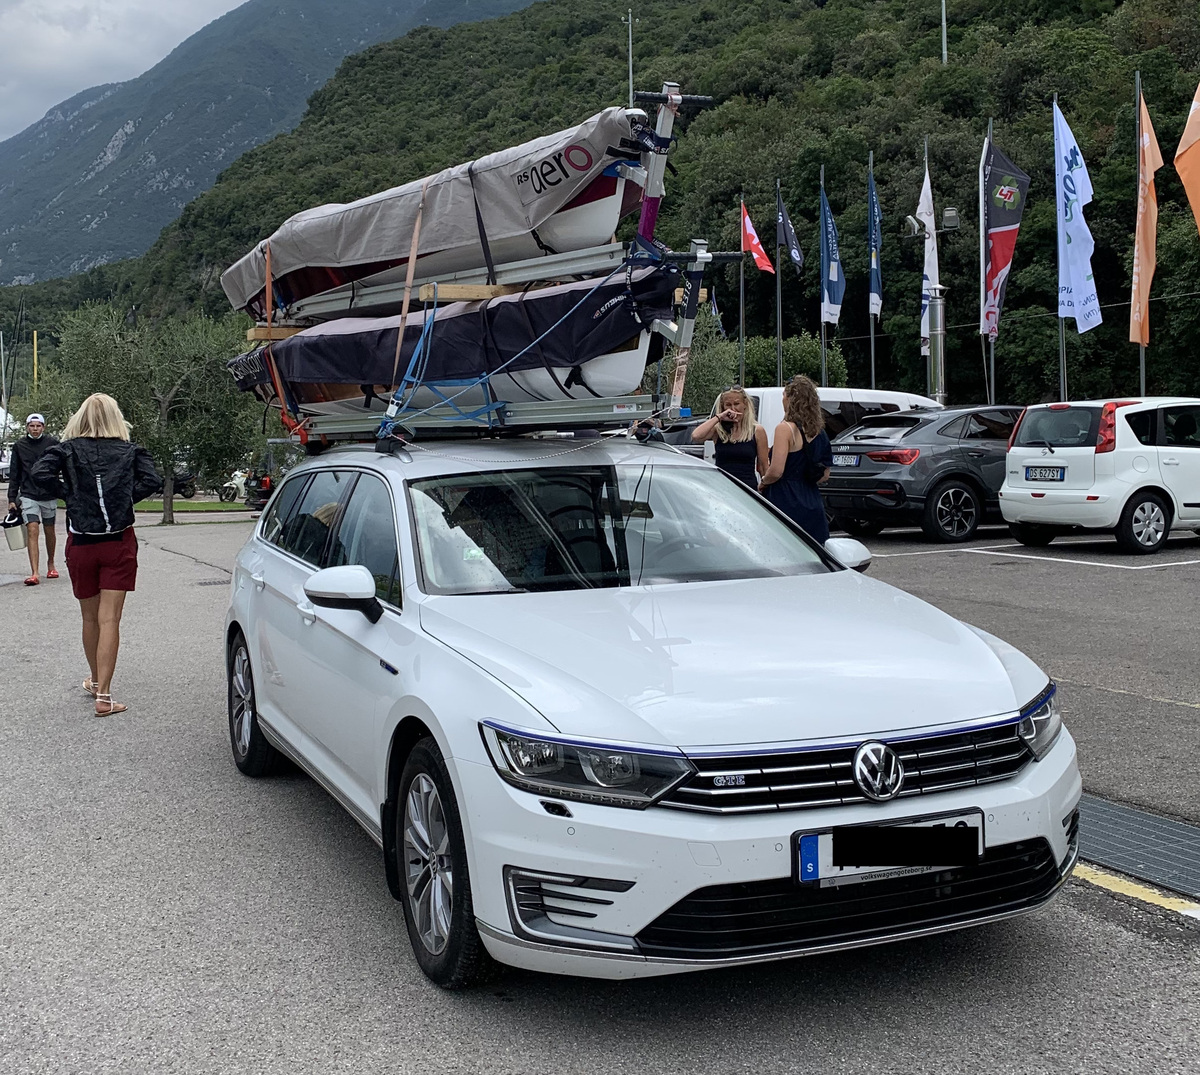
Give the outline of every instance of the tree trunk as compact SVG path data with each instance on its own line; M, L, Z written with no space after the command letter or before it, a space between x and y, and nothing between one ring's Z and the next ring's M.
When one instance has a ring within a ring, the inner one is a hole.
M174 494L174 474L169 468L165 470L162 495L163 505L162 524L174 524L173 498Z

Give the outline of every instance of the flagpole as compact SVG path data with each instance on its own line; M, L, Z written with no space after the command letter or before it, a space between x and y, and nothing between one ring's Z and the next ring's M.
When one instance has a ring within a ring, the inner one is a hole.
M875 320L875 316L871 309L871 292L869 283L868 298L869 328L870 338L870 386L873 391L876 387ZM875 222L873 217L874 207L869 204L868 209L869 220L868 224L870 240L869 245L874 248L875 234ZM869 174L873 179L873 151L869 151ZM877 257L879 252L875 251Z
M1067 377L1065 335L1065 320L1062 315L1061 308L1061 302L1059 301L1058 315L1059 329L1060 387L1060 401L1067 402ZM1053 96L1053 103L1057 106L1057 92ZM1061 279L1062 268L1060 263L1058 268ZM1061 259L1062 252L1061 245L1058 252Z
M1142 158L1141 99L1142 95L1141 86L1140 69L1135 74L1135 147L1136 181L1139 194L1139 203L1141 198L1142 170L1141 162ZM1146 374L1145 345L1139 342L1139 394L1144 397L1146 393Z
M987 251L986 218L986 180L984 172L993 134L993 120L989 118L988 128L983 157L981 161L979 173L979 226L980 280L980 322L983 329L986 307L986 257ZM991 405L995 403L994 364L994 342L990 349L990 364L985 370L987 402ZM990 344L991 342L990 331L988 334Z
M826 283L823 277L820 285L819 300L821 304L820 317L820 345L821 367L821 387L827 386L826 330L823 314L823 299ZM820 191L824 192L824 164L820 170ZM822 218L821 224L823 232L825 223ZM822 244L826 241L822 233ZM824 254L822 252L822 267L824 260Z
M744 386L745 376L745 307L744 272L745 219L744 196L744 191L740 198L740 212L739 227L742 237L743 255L739 263L739 384Z
M777 224L776 273L776 301L777 355L777 384L783 386L782 326L781 249L779 228ZM781 200L781 181L777 177L777 207Z

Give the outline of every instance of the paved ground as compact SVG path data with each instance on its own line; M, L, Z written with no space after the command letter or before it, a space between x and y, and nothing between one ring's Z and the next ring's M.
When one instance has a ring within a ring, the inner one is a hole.
M226 524L140 529L142 573L130 603L115 691L133 707L127 717L89 719L68 580L38 587L0 586L0 738L0 1072L513 1072L990 1072L1193 1072L1200 1066L1200 924L1073 882L1052 907L1022 920L939 938L749 970L621 985L510 974L488 990L447 995L425 982L409 956L399 907L386 892L378 849L316 785L297 774L254 783L231 766L225 727L220 638L227 566L250 525ZM1194 623L1196 567L1067 575L1068 567L1039 564L1017 572L989 552L880 557L872 570L1029 649L1070 682L1069 719L1084 745L1089 786L1121 790L1188 816L1186 786L1154 763L1172 733L1194 737L1200 710L1152 699L1200 702L1195 655L1180 634ZM1141 586L1175 618L1121 611ZM880 554L926 551L904 535L869 542ZM1194 542L1161 559L1200 559Z

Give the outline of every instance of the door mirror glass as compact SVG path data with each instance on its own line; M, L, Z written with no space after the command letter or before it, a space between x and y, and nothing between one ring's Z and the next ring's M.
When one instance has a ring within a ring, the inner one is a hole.
M829 538L824 547L826 552L845 567L860 572L865 572L869 567L872 559L872 555L868 548L857 540L849 538Z
M376 581L368 569L360 565L345 565L317 571L304 584L305 593L313 603L319 607L360 611L373 623L378 622L382 614L382 607L376 595Z

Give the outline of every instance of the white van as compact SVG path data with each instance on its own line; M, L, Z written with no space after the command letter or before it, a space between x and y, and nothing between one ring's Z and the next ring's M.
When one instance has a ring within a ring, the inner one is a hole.
M817 390L825 413L825 429L831 440L846 429L868 416L890 412L920 408L941 409L941 405L931 398L905 392L861 389L821 387ZM783 387L747 388L747 393L754 403L758 422L765 427L770 442L776 427L784 419L783 400Z

